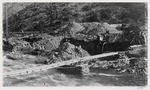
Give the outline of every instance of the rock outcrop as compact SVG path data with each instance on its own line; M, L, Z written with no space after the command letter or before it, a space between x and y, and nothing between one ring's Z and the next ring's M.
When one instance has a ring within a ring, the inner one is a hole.
M57 49L59 46L60 42L62 39L62 37L58 37L48 36L43 36L41 40L38 41L33 43L33 49L36 49L43 50L51 52L53 50Z
M49 55L49 57L51 61L51 63L54 63L60 61L64 61L76 58L85 57L83 56L88 56L89 55L87 51L83 50L81 47L77 47L72 44L71 44L67 42L65 43L63 43L63 44L59 46L58 50L52 52L51 55L50 57Z

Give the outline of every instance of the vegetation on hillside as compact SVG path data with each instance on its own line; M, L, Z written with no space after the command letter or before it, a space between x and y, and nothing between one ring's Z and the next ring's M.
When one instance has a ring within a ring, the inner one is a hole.
M46 32L51 34L55 34L56 30L61 30L60 28L71 23L72 22L82 23L85 22L106 22L110 24L128 24L128 27L130 30L133 29L137 31L137 30L141 29L140 27L145 25L147 22L147 7L145 3L31 3L31 4L27 6L27 7L8 18L8 31L13 32L22 32L24 33L28 31L33 31ZM6 27L5 24L7 23L2 23L4 24L4 29L3 27L4 32L6 31ZM4 21L5 22L5 18Z

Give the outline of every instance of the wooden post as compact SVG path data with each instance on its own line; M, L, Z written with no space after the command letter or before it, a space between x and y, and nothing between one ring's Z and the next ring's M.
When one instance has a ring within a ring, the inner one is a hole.
M81 71L83 75L88 75L90 71L88 65L83 65L82 67L82 71Z
M8 21L7 8L7 4L5 5L6 13L5 11L6 17L5 15L6 20L5 18L6 22L6 42L8 42L9 35L8 30Z

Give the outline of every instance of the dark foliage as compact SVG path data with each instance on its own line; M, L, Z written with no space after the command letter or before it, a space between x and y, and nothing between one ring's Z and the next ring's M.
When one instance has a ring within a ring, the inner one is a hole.
M80 22L105 22L103 21L110 23L124 23L132 25L130 26L139 28L141 26L145 25L145 24L147 21L147 7L145 3L32 3L22 10L13 15L8 18L8 28L10 32L19 32L34 31L47 32L51 34L54 34L55 31L68 23L73 21ZM4 31L5 33L6 27L6 23L4 23ZM128 30L131 30L131 28L128 28ZM133 29L136 31L137 31L137 29ZM5 22L5 19L4 18L4 22Z
M7 42L3 40L3 50L6 51L12 52L13 48L13 45L8 42Z
M83 40L78 40L71 38L66 38L61 41L61 43L68 42L75 45L76 46L80 47L81 45L81 49L82 48L88 52L89 54L94 55L106 52L110 52L123 51L127 49L130 45L130 42L128 41L114 42L112 43L104 41L100 41L99 36L97 36L97 39L92 41L87 42Z
M87 51L88 53L92 55L96 55L98 50L97 51L97 46L99 42L99 35L96 40L91 41L87 42L83 40L78 40L71 38L66 38L61 41L61 43L68 42L75 45L76 46L80 47Z
M130 42L128 41L123 41L119 42L115 42L111 43L107 42L109 43L104 43L102 46L102 52L110 52L123 51L127 49L130 45Z

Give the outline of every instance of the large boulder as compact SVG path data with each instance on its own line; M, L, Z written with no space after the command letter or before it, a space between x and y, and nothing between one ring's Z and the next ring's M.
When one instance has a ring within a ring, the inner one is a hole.
M23 40L16 40L15 42L13 51L15 52L28 53L32 51L33 50L32 47L29 42L27 42Z
M6 47L6 43L8 47L9 44L9 46L7 49L11 48L12 50L10 51L17 52L28 53L29 52L33 49L32 48L29 42L25 41L18 37L11 37L10 39L9 37L9 41L8 39L9 43L8 45L8 42L5 42L4 43L4 48Z
M36 49L43 50L51 52L53 50L58 48L61 40L62 40L62 37L58 37L48 36L43 36L41 40L38 41L33 43L33 49Z
M67 42L65 43L64 43L61 45L59 47L57 51L53 51L51 54L51 56L49 56L51 63L59 62L60 61L64 61L72 59L77 58L88 56L89 56L89 53L80 47L77 47L72 44L71 44Z

